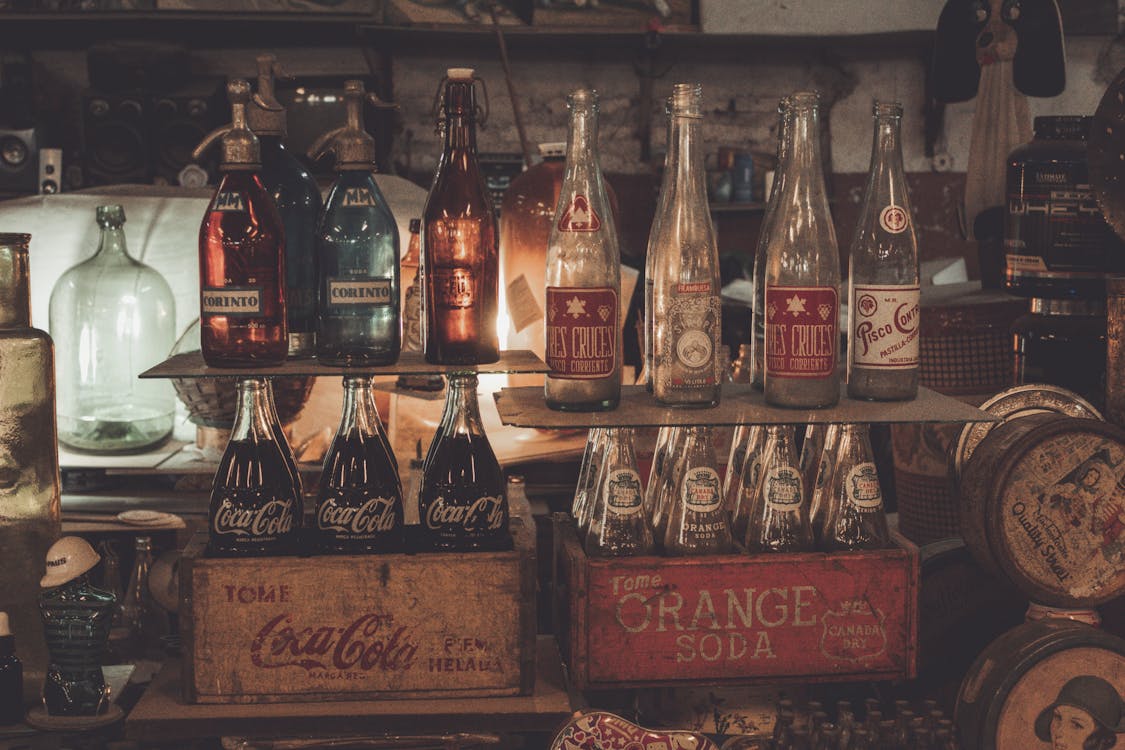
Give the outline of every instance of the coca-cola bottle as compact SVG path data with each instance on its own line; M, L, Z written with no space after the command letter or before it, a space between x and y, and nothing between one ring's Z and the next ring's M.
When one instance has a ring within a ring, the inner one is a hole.
M667 202L671 193L672 171L670 167L676 160L671 156L677 145L673 137L672 97L665 99L665 114L667 119L665 159L660 190L646 248L644 315L644 356L641 379L649 393L653 392L653 353L654 339L653 324L655 317L653 302L655 275L655 266L658 253L656 249L662 218L668 213Z
M785 178L792 146L792 115L788 97L782 97L778 104L778 134L776 160L777 164L769 197L764 211L755 254L752 273L753 283L752 329L751 344L752 351L751 380L754 387L760 390L764 387L765 349L765 269L769 236L775 222L780 197L784 190Z
M816 408L835 405L840 393L837 365L840 268L835 231L827 201L820 151L819 94L803 92L790 96L792 119L792 146L776 216L769 233L764 277L765 303L765 399L774 406Z
M670 556L685 556L730 553L733 548L728 518L723 505L722 490L713 443L713 428L708 426L693 426L686 428L686 447L664 536L663 547L664 554Z
M201 351L206 364L218 367L278 365L285 360L289 346L287 328L285 246L283 225L274 200L262 182L259 140L247 127L246 112L251 90L246 80L235 79L228 83L227 90L232 110L232 123L209 134L192 153L197 160L210 145L221 138L223 176L201 224L199 238Z
M728 508L731 519L732 532L736 540L745 540L755 502L757 489L760 479L764 450L768 434L766 427L757 424L751 428L743 453L742 465L739 470L738 485L732 485Z
M821 547L826 550L878 549L890 545L890 536L883 504L883 496L869 439L869 426L865 424L843 424L840 428L836 457L836 463L827 497L827 506L821 537Z
M421 534L427 546L434 550L502 550L511 548L512 541L508 527L509 514L503 473L484 432L477 400L477 375L470 372L454 372L449 375L449 386L441 431L426 460L420 496Z
M209 506L210 554L217 556L247 556L280 555L296 552L302 513L302 502L271 424L266 381L261 378L245 378L237 381L238 405L230 440L220 460L214 480Z
M447 73L440 105L442 114L440 126L444 133L444 146L422 216L422 251L424 352L428 362L442 364L474 364L496 362L499 357L497 322L499 262L496 219L477 159L475 129L477 120L473 69L450 69Z
M836 454L840 430L840 425L832 424L827 427L810 494L809 517L815 540L819 541L822 537L825 516L828 504L827 499L831 484L833 471L836 464Z
M643 507L641 482L637 471L632 427L608 428L606 435L606 448L591 514L591 520L585 536L585 547L587 554L593 557L633 556L651 554L653 550L653 539Z
M546 361L551 369L545 380L545 401L549 408L571 411L602 411L616 408L620 399L622 347L619 306L621 272L617 232L598 160L597 141L597 94L593 90L579 89L567 98L571 110L566 169L553 224L549 235L546 278Z
M919 261L910 203L904 173L900 132L902 104L889 102L876 102L873 109L875 128L870 173L859 219L851 245L849 278L850 322L848 334L848 393L851 398L878 400L909 400L917 395L919 372Z
M769 425L753 507L750 514L745 546L750 553L810 551L814 546L807 513L808 509L795 450L795 428L791 425Z
M703 144L700 132L702 117L702 87L698 84L675 84L672 114L675 144L666 168L672 171L670 190L655 242L653 293L653 369L654 396L660 403L672 406L713 407L719 401L721 379L719 357L721 326L720 282L717 247L707 200Z
M344 380L343 416L338 431L325 457L316 507L315 539L317 548L322 552L351 554L396 551L402 548L404 537L404 509L401 484L389 447L377 426L379 419L368 376L346 376Z

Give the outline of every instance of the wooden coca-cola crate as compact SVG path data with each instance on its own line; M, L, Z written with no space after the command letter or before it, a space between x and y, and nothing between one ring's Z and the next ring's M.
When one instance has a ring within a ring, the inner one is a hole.
M917 547L896 534L896 548L874 551L756 555L735 554L703 557L644 557L597 559L587 557L568 517L556 517L556 629L572 678L579 689L608 689L665 685L742 683L754 680L846 681L903 679L916 676L919 559Z
M528 510L512 508L511 526L515 547L507 552L435 553L222 559L205 557L206 534L195 536L182 557L180 622L184 650L182 690L186 703L267 703L297 701L527 695L534 688L536 623L535 606L536 569L534 528Z

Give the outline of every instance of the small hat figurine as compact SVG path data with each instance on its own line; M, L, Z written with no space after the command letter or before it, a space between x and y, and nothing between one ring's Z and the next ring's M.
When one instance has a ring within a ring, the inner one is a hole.
M109 701L109 693L101 668L101 658L106 648L116 601L115 594L91 586L88 573L101 559L86 541L77 537L62 537L51 546L46 555L46 572L40 583L39 606L49 653L48 671L42 694L44 705L29 712L28 721L34 726L52 729L69 728L73 729L88 728L116 721L123 712Z

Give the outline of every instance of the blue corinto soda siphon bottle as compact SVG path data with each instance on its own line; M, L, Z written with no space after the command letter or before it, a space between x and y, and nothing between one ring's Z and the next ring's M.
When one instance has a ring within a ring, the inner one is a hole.
M401 346L399 239L396 222L374 179L375 147L373 138L363 129L363 104L368 98L361 81L346 81L347 125L321 136L310 149L310 156L316 159L331 150L336 156L337 178L327 200L317 237L318 293L317 359L327 365L386 365L396 363Z

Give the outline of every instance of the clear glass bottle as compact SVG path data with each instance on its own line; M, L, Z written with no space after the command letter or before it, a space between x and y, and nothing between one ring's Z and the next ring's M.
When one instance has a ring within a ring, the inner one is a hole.
M344 398L341 422L336 435L325 457L315 511L315 545L323 553L350 554L381 553L403 550L404 541L404 509L402 488L393 455L380 427L380 421L372 391L372 379L365 376L345 376L344 381Z
M765 426L755 424L747 437L747 444L742 452L743 462L739 469L738 484L732 485L728 508L731 518L732 533L737 541L745 540L750 521L761 471L763 455L768 432Z
M138 374L165 360L175 341L175 302L170 286L157 271L130 256L126 246L124 208L119 205L98 206L95 215L102 234L94 255L65 272L55 284L50 301L50 330L57 347L58 439L69 447L100 453L140 451L163 442L172 432L176 397L168 381L138 379Z
M232 123L209 134L196 148L192 155L198 161L211 144L221 139L223 176L201 224L199 236L201 349L206 364L216 367L274 366L286 360L288 348L284 227L275 203L261 178L260 142L247 126L246 113L251 88L246 80L234 79L227 84L227 91L232 110Z
M149 586L149 574L153 564L151 537L139 536L135 540L135 551L133 567L121 603L122 623L129 633L128 647L136 655L149 655L163 652L161 639L169 634L169 622L167 614L161 609L152 596Z
M795 450L795 429L793 425L770 425L766 427L767 437L763 452L760 472L748 525L746 540L747 551L751 553L811 551L814 546L807 513L808 509Z
M643 506L642 489L636 463L633 441L633 429L628 427L607 428L605 442L606 446L589 524L585 537L585 550L591 557L613 557L647 555L653 552L653 538Z
M593 428L589 432L584 459L580 472L574 503L572 507L572 514L580 534L584 537L590 523L600 470L605 454L606 428Z
M267 381L262 378L243 378L238 381L238 406L230 440L220 460L212 488L209 510L209 552L216 556L267 556L297 553L303 506L283 449L277 439L269 402Z
M115 610L113 625L115 631L123 625L121 603L124 598L120 568L120 560L112 540L104 539L98 544L98 553L101 559L101 572L98 586L102 589L113 594L118 604Z
M879 549L890 545L890 536L883 504L883 495L869 439L869 426L865 424L844 424L840 428L836 462L827 499L827 505L820 545L825 550Z
M756 425L737 425L733 430L723 483L723 489L724 507L729 515L736 504L736 495L740 482L741 475L751 434Z
M655 515L657 488L663 480L666 465L669 463L671 442L675 428L671 426L661 426L658 431L648 478L645 486L644 505L646 516L651 522Z
M784 191L785 180L792 146L792 113L787 96L778 101L778 108L776 168L770 194L764 210L752 268L753 292L751 346L752 350L751 383L759 390L764 387L765 349L765 269L769 236L775 223L780 196Z
M653 357L655 312L653 306L656 261L658 254L657 248L662 219L668 212L668 201L672 191L670 185L673 175L672 165L678 162L678 156L673 156L673 152L678 148L674 135L672 112L673 102L672 96L665 99L666 133L666 148L660 189L646 248L644 315L645 332L643 339L644 353L641 378L648 392L653 392Z
M449 387L441 431L426 461L420 497L421 530L426 548L444 551L503 550L511 548L512 542L508 527L509 514L504 476L484 431L477 400L477 375L471 372L454 372L449 375Z
M363 106L369 97L361 80L345 81L346 125L322 135L310 148L310 157L319 158L330 151L335 154L337 177L329 193L317 234L316 255L319 282L317 302L317 360L330 365L389 365L397 361L401 348L401 303L398 229L394 218L374 178L375 170L375 142L363 124Z
M60 535L61 514L55 409L55 371L51 338L43 331L30 326L29 234L0 234L0 383L0 492L4 498L0 515L0 547L4 558L0 570L0 610L9 613L14 634L19 634L18 654L29 677L42 675L47 668L47 651L37 603L40 578L48 549Z
M652 526L657 547L663 549L664 539L671 519L672 509L676 502L676 492L684 466L686 443L688 436L688 428L683 426L675 426L671 435L668 450L664 463L660 480L654 487Z
M409 226L410 235L407 252L401 263L401 283L405 289L402 304L403 333L402 338L402 351L422 352L421 325L421 301L422 293L421 276L419 272L420 256L420 219L411 219Z
M831 488L832 473L836 466L837 450L840 432L840 426L836 424L830 424L826 431L823 445L818 462L810 494L809 516L814 538L818 544L823 537L824 522L828 505L827 498Z
M765 301L765 399L769 405L800 408L821 408L836 404L840 394L838 366L840 265L835 231L827 200L820 149L819 94L801 91L788 97L792 118L792 145L783 189L769 234L764 279Z
M668 198L655 241L653 304L653 363L652 374L655 400L669 406L707 407L717 405L720 397L719 353L721 337L720 281L717 248L707 200L703 144L701 136L702 110L702 86L698 84L675 84L672 112L675 148L666 168L672 171Z
M569 96L570 119L566 169L554 220L549 235L546 280L546 361L551 369L545 379L545 399L549 408L572 411L602 411L617 408L621 387L622 345L619 302L621 279L619 245L616 226L599 164L597 144L597 93L590 89L578 89Z
M806 426L799 456L799 466L802 478L803 487L809 492L815 485L816 477L823 451L828 425L811 423Z
M682 468L679 472L664 534L663 553L668 556L687 556L730 553L733 549L730 525L723 504L722 490L713 443L713 428L709 426L692 426L685 429L686 434Z
M847 387L849 396L858 399L881 400L910 400L917 395L919 371L919 326L920 284L918 251L904 169L900 136L902 104L876 101L873 108L875 125L870 172L860 216L850 248L848 358Z
M479 167L476 148L477 107L474 95L474 75L472 69L451 69L447 72L440 107L444 146L426 202L422 220L423 328L424 349L427 362L442 364L477 364L494 362L499 359L497 323L499 259L495 213Z
M286 275L286 312L290 358L308 358L315 354L317 269L314 248L322 201L320 191L316 181L302 163L286 148L287 122L286 111L275 96L275 75L281 75L275 54L264 54L257 57L258 70L257 89L247 110L247 123L259 140L261 157L261 179L276 204L284 228Z

